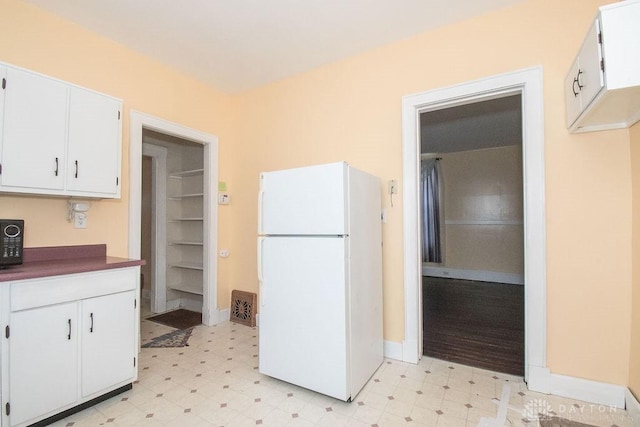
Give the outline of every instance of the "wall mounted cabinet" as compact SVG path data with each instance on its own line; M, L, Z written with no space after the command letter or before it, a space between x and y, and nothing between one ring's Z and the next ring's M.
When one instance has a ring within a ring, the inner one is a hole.
M585 132L629 127L640 119L640 58L637 54L640 50L640 0L628 0L601 7L565 79L565 97L567 126L571 132Z
M121 128L122 102L114 98L33 72L0 63L0 77L2 84L0 95L0 191L20 193L104 198L120 198Z

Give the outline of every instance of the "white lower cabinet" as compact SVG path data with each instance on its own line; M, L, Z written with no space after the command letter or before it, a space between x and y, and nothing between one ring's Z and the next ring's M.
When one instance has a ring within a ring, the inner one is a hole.
M77 330L77 303L67 303L27 310L11 314L10 321L11 332L9 350L10 416L11 425L17 425L70 404L77 400L77 374L78 358L77 345L78 341Z
M137 377L136 359L138 348L137 295L139 291L139 267L12 282L2 292L2 318L7 324L3 338L2 385L2 426L26 426L55 415L132 383Z
M134 306L135 296L133 291L121 293L88 299L82 301L81 334L82 343L81 347L82 397L88 397L97 393L113 384L122 382L134 376L135 338L135 332L132 326L135 322L135 311Z

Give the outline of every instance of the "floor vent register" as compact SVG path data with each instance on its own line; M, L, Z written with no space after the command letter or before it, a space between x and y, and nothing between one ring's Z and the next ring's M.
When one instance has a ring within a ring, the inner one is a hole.
M254 327L256 326L256 315L257 297L255 293L247 292L246 291L232 290L231 301L230 320L233 322L242 324L247 326Z

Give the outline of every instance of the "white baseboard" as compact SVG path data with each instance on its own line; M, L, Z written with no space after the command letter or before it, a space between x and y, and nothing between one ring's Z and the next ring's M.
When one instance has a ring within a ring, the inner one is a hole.
M555 395L584 401L597 404L610 406L621 408L625 407L626 388L622 386L595 381L551 373L547 368L529 367L529 376L527 385L530 390L542 393Z
M399 360L409 363L417 364L422 356L422 343L420 343L416 340L409 339L405 339L402 343L402 358Z
M387 358L402 361L403 351L401 343L390 341L384 340L383 347L383 354L385 358Z
M551 374L549 369L535 366L528 365L528 371L527 386L529 390L541 393L548 394L550 393L550 378Z
M166 311L169 311L177 309L181 307L181 301L180 299L176 299L174 300L167 300L166 303Z
M180 301L180 308L184 308L184 309L196 312L202 312L202 301L200 301L192 299L185 298L181 298Z
M496 272L492 271L478 270L456 269L443 267L439 267L423 264L422 269L422 275L427 276L446 278L452 278L464 280L470 280L520 285L524 285L524 275L522 274Z
M212 314L210 318L207 312L203 312L203 323L208 326L213 326L223 322L229 320L230 316L230 311L228 308L220 310L216 309Z
M218 323L231 320L230 319L230 310L231 309L228 308L224 309L218 310Z
M632 392L627 388L625 391L626 409L630 417L635 421L640 422L640 402L636 398Z

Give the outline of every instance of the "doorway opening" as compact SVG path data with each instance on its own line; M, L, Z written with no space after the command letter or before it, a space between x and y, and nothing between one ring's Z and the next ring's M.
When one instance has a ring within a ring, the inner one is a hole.
M422 112L441 109L520 94L522 101L522 117L523 182L524 274L524 303L525 335L524 376L530 389L536 391L548 390L548 370L546 366L546 259L544 191L544 142L542 68L536 67L403 97L403 218L405 330L401 351L403 361L417 363L422 355L422 269L420 239L419 188L420 154L419 131L419 119Z
M148 305L150 313L159 313L180 308L202 313L205 283L203 251L204 223L204 196L203 167L204 148L202 144L143 128L142 195L142 218L141 241L142 258L151 260L142 271L142 312ZM162 252L162 256L156 256L156 252ZM143 283L149 283L148 290Z
M130 159L129 257L140 258L142 251L142 189L143 155L151 158L153 179L151 226L152 243L148 255L151 266L149 289L149 312L154 313L179 308L202 312L202 323L210 326L227 319L228 310L219 310L217 306L217 240L215 235L217 228L217 205L215 196L217 189L217 140L215 136L137 112L131 111Z
M506 96L444 108L422 111L420 115L420 198L422 274L423 355L520 376L524 376L524 267L522 135L522 96L518 93Z

